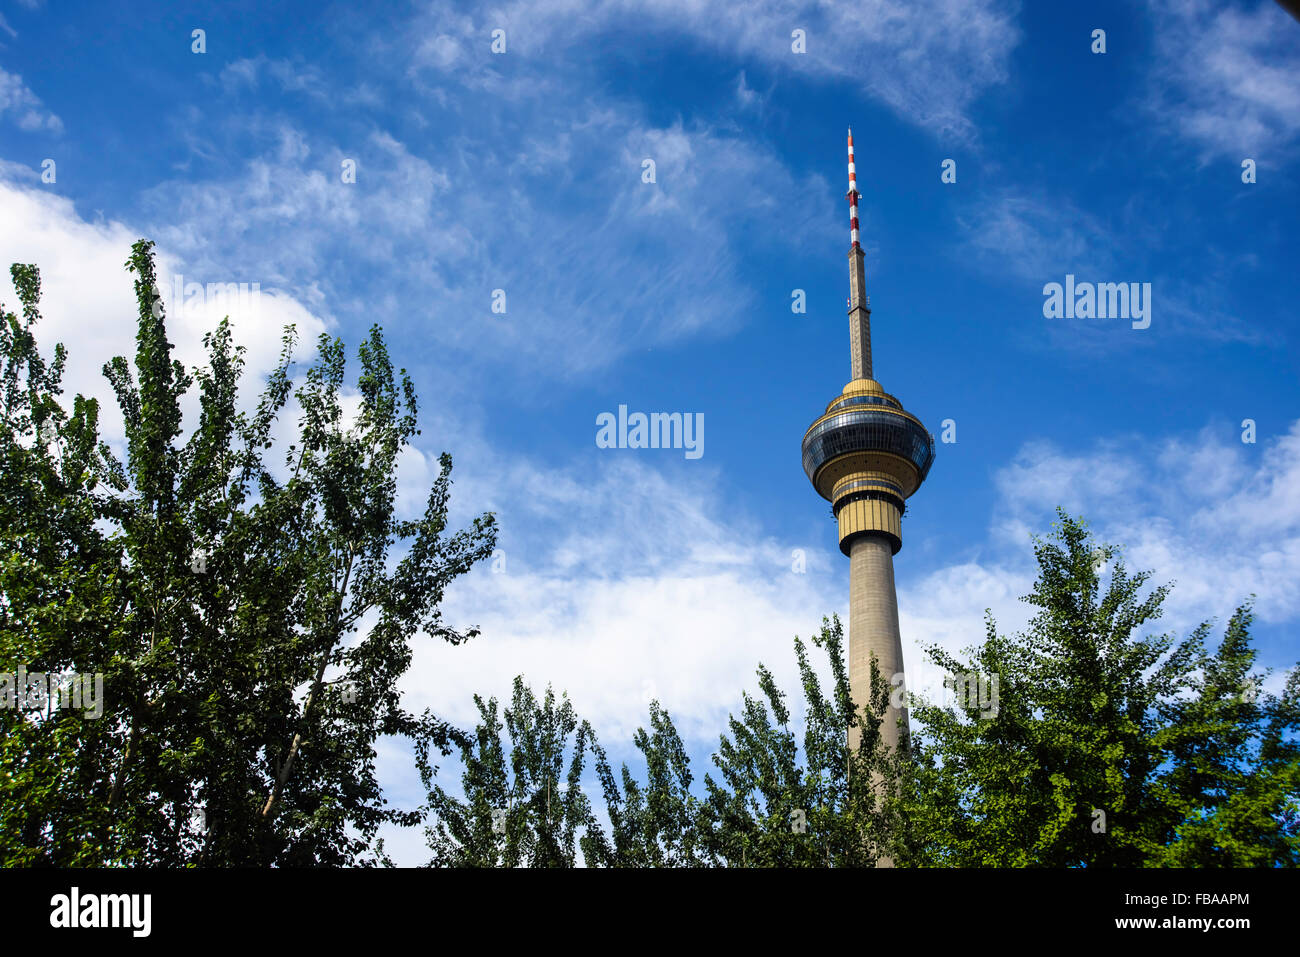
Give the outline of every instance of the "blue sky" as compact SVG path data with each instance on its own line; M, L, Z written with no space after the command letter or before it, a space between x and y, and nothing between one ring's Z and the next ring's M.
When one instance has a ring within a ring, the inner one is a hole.
M1300 419L1295 305L1300 277L1300 25L1273 3L1022 4L983 0L825 4L531 0L501 5L169 5L144 14L123 4L21 1L3 6L0 43L0 254L43 267L47 321L40 341L70 345L70 389L108 395L97 370L108 355L132 352L131 282L121 266L135 237L156 239L164 277L261 284L258 312L233 316L255 373L271 367L284 321L311 337L326 330L354 345L376 320L420 389L424 435L400 472L404 508L416 506L444 448L456 456L456 514L499 513L503 563L476 571L448 596L448 618L484 629L471 647L419 649L405 692L411 705L470 722L473 692L506 696L514 673L567 690L618 759L653 696L674 714L702 763L760 659L791 683L791 640L847 606L847 570L828 509L800 470L799 438L848 377L845 128L854 127L877 378L939 436L945 419L957 427L909 508L896 567L909 680L933 688L916 647L934 641L956 650L979 639L985 607L1008 629L1022 625L1033 568L1028 535L1046 531L1058 503L1086 517L1135 564L1177 582L1164 623L1181 632L1256 593L1261 660L1279 669L1295 662L1300 591ZM627 408L704 414L704 453L596 448L596 415ZM1078 281L1151 283L1151 321L1044 318L1044 284ZM184 313L169 301L173 341L192 364L217 305ZM386 750L385 778L397 799L419 800L408 759ZM419 834L389 838L407 863L421 859ZM807 314L791 312L794 289L805 290ZM1256 421L1257 442L1240 441L1245 418ZM206 53L192 53L192 30L205 30ZM956 161L956 183L941 182L943 160ZM1106 53L1092 53L1094 29L1106 30ZM492 30L505 30L506 52L492 53ZM1242 160L1254 160L1257 182L1242 182ZM491 311L495 289L506 292L506 314ZM655 160L655 183L642 182L643 160Z

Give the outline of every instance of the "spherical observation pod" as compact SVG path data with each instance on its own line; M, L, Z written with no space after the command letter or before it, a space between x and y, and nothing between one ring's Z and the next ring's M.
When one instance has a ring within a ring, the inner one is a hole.
M913 494L927 476L935 455L935 444L932 436L919 420L900 408L865 403L836 407L842 400L831 403L832 410L817 419L806 432L802 445L803 468L819 494L828 500L833 500L832 491L840 480L856 473L870 472L885 473L893 478L905 498Z

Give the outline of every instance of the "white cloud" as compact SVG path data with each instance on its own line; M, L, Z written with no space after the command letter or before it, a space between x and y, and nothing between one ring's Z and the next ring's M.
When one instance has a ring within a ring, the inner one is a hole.
M282 92L302 93L324 100L329 98L329 84L321 70L316 66L296 60L271 58L259 53L256 57L236 60L224 65L217 79L227 93L234 93L244 89L257 90L263 77L273 80Z
M735 93L738 104L745 109L763 106L767 97L760 95L748 86L746 79L745 71L741 70L737 78Z
M1254 159L1262 165L1280 165L1279 153L1289 151L1300 132L1300 93L1295 82L1300 70L1300 26L1276 4L1263 0L1249 9L1211 4L1208 0L1152 0L1156 57L1146 107L1156 120L1201 146L1205 158Z
M855 4L829 3L792 4L783 0L765 0L742 4L688 0L605 0L581 4L568 0L518 0L482 13L466 14L450 3L430 3L426 26L417 23L414 34L425 38L413 49L414 66L440 72L469 73L468 81L500 87L507 69L488 53L490 32L497 27L507 30L508 52L528 62L544 61L548 71L563 69L562 51L591 49L607 35L622 43L632 29L644 44L649 36L686 35L691 41L744 62L758 62L770 69L805 73L820 80L849 81L908 121L940 134L973 139L975 129L968 114L978 97L1008 79L1010 56L1021 36L1014 22L1015 4L998 0L871 0ZM806 53L793 53L791 35L796 28L806 32ZM526 85L512 87L517 94L529 95Z
M584 374L633 352L697 337L721 336L742 326L757 303L742 276L747 248L765 243L794 244L808 240L810 222L831 220L830 194L820 179L796 179L770 149L709 128L645 125L637 108L628 113L573 104L545 117L529 116L520 137L527 149L503 153L478 142L453 139L432 163L382 131L353 147L319 143L299 129L278 127L278 146L221 180L163 183L145 194L159 241L206 269L208 255L249 276L303 295L313 281L342 318L380 322L395 333L419 324L418 341L453 347L483 367L505 364L548 378ZM342 183L338 172L343 158L357 160L357 183ZM642 183L642 161L649 156L657 163L656 183ZM506 315L490 311L495 288L506 291ZM427 304L423 312L412 313L411 302Z
M844 569L812 554L805 574L792 571L791 544L764 539L750 522L730 516L706 471L685 468L671 478L655 466L632 461L625 452L592 450L597 459L581 468L551 470L520 463L492 477L474 455L460 457L466 465L458 486L480 499L486 486L500 494L504 571L481 568L454 586L446 607L449 620L482 626L483 636L464 647L421 647L406 682L413 704L468 722L473 718L469 689L507 697L512 676L522 673L536 689L548 683L567 691L605 738L625 739L645 718L647 700L655 696L680 719L683 732L699 739L714 735L751 681L758 661L765 661L790 684L793 676L792 637L809 634L831 608L831 591ZM491 492L482 508L496 505Z
M1300 612L1300 444L1299 421L1282 434L1260 436L1258 445L1242 445L1239 430L1226 422L1207 428L1195 437L1166 439L1157 449L1135 437L1085 450L1062 451L1048 444L1028 446L996 477L1004 516L993 528L996 537L1018 539L1030 529L1043 530L1056 504L1088 518L1098 537L1124 546L1129 567L1154 570L1158 580L1177 582L1167 603L1166 619L1184 628L1210 617L1225 618L1252 593L1257 595L1256 611L1262 622L1292 621Z
M450 251L424 232L439 211L434 201L449 188L447 176L385 134L377 133L348 149L313 147L307 135L297 128L281 125L275 129L276 149L248 161L237 174L223 180L192 182L173 181L160 184L145 193L145 204L159 224L154 231L160 242L194 257L219 258L270 283L307 285L339 273L335 263L380 263L397 273L410 263L397 262L399 243L420 241L432 246L427 255ZM344 160L355 161L357 183L343 182Z
M0 115L10 115L21 129L28 131L46 130L53 133L62 132L63 124L59 117L45 108L42 102L23 82L20 75L9 73L0 67Z
M1277 335L1256 317L1245 318L1239 311L1241 302L1229 292L1235 267L1254 264L1242 256L1224 257L1209 249L1209 266L1199 271L1167 272L1168 258L1153 256L1146 216L1153 211L1133 202L1098 215L1084 209L1067 197L1021 187L1007 187L974 199L959 208L956 218L960 231L953 253L954 260L997 276L1015 279L1041 290L1044 283L1064 283L1066 274L1073 274L1079 282L1151 282L1151 330L1133 334L1128 323L1044 320L1041 311L1043 299L1033 300L1012 324L1039 333L1048 346L1064 345L1075 352L1147 347L1169 333L1223 342L1264 343Z
M446 70L454 66L461 57L460 43L446 33L424 39L415 52L415 59L418 63L430 66L440 70Z
M964 231L966 248L974 252L979 262L1002 273L1037 283L1062 280L1067 271L1083 275L1098 270L1105 271L1114 264L1109 250L1116 238L1106 225L1059 195L1051 196L1018 188L1005 188L995 193L983 196L963 208L957 220Z
M31 170L12 163L0 167L0 260L6 270L0 293L8 310L18 306L6 269L10 263L33 263L41 269L41 321L35 333L45 355L51 354L55 342L63 342L69 350L64 385L66 399L79 392L100 399L102 432L110 441L122 437L122 425L115 398L101 371L103 364L117 354L134 359L137 314L132 275L123 268L140 233L116 220L89 222L82 218L70 201L45 187L24 185L37 179ZM248 348L245 369L251 383L274 367L280 352L282 327L295 322L307 353L326 323L295 298L269 287L259 297L230 300L208 295L207 283L257 282L257 278L214 268L196 271L173 249L162 243L154 251L175 356L190 368L205 361L201 338L229 313L236 342ZM203 284L204 297L190 297L188 304L175 302L173 276Z

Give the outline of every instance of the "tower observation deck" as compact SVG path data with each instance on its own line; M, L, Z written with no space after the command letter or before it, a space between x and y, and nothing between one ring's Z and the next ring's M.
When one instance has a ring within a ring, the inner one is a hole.
M935 455L935 440L918 418L911 414L873 378L869 298L865 295L864 254L860 244L853 137L848 131L848 155L851 244L849 251L850 293L848 304L851 370L850 380L806 431L802 444L802 466L817 492L828 501L837 520L840 550L850 558L849 666L851 692L859 712L870 703L871 656L875 656L881 678L894 689L905 686L892 558L902 546L901 520L908 499L926 479ZM906 708L896 709L890 704L881 732L889 747L899 747L898 719L906 726ZM856 727L850 731L850 745L855 747L860 736Z

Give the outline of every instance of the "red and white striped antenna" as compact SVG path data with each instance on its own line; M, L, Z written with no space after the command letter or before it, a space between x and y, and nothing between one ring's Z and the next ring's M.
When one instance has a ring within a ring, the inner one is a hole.
M847 304L850 320L851 379L872 379L872 367L870 337L870 302L865 293L864 253L860 244L858 209L859 194L856 181L856 171L852 131L849 127L847 140L849 187L846 197L849 201L850 212L851 246L848 255L850 270L850 294Z
M859 237L858 201L859 193L856 186L856 173L852 132L849 127L847 139L849 187L846 197L849 201L850 208L851 241L853 250L860 248Z

